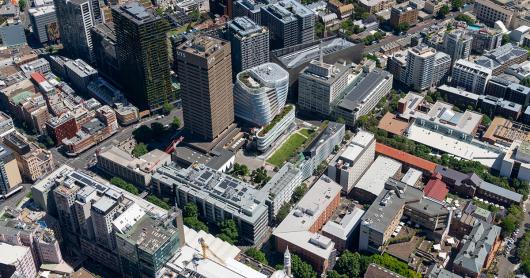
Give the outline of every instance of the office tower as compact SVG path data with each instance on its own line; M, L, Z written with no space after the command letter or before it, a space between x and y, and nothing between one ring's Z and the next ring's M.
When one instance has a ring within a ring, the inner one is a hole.
M235 116L257 126L264 126L271 122L274 117L282 110L286 102L288 91L289 73L275 63L266 63L261 65L253 67L238 74L236 80L234 91L234 102Z
M21 177L15 156L12 151L5 146L0 144L0 195L5 195L9 193L13 189L19 185L22 181Z
M179 209L169 210L167 218L156 218L143 213L138 210L128 210L119 217L130 220L135 219L134 223L122 231L116 234L117 250L121 264L121 268L122 272L125 277L160 277L160 271L168 260L172 258L185 243L184 230L182 219L182 214Z
M253 67L269 62L269 33L267 29L258 25L247 17L238 17L231 21L228 26L228 36L231 44L232 62L232 73L234 78L240 72Z
M450 56L447 54L443 52L437 52L435 55L435 60L433 72L433 76L432 85L435 86L441 85L446 83L451 69L451 64L452 60Z
M100 6L105 4L100 4L100 1L98 0L90 0L92 7L92 13L94 25L105 22L104 21L103 18L103 13Z
M330 115L332 111L332 105L341 95L345 90L348 83L348 75L349 71L347 66L340 64L331 65L314 59L302 72L299 76L298 101L298 105L301 110L322 115Z
M177 62L178 74L181 84L181 94L185 127L190 133L211 141L234 122L234 112L232 86L231 47L227 41L205 36L198 36L177 47Z
M166 20L154 14L154 10L148 10L136 2L130 2L122 6L116 6L111 9L116 32L116 46L118 62L121 70L121 83L129 99L140 108L155 110L161 108L162 104L174 102L175 94L172 89L170 77L170 68L166 38L166 34L170 27Z
M239 0L235 2L234 3L234 13L233 11L234 17L240 17L245 16L249 18L256 23L256 24L261 25L261 8L265 6L267 4L257 1L259 0Z
M55 9L53 5L34 8L29 9L29 18L31 23L32 29L34 35L40 43L54 42L59 39L59 32L57 24L57 19Z
M444 52L451 56L452 62L460 59L468 59L469 55L470 55L473 37L468 34L465 30L457 29L445 34L444 39Z
M433 78L433 71L434 67L436 50L425 45L419 45L409 50L407 60L406 83L410 86L415 90L420 91L430 88L432 84Z
M210 11L214 14L222 15L226 15L230 18L232 18L233 14L233 0L217 0L215 1L211 1L210 6Z
M262 8L262 25L267 26L269 29L271 36L271 49L278 49L293 46L298 44L312 42L314 39L315 14L302 4L294 0L282 0L278 2Z
M90 33L90 29L94 26L94 21L92 13L92 4L90 0L54 0L54 1L61 39L65 51L73 58L80 58L84 60L92 62L94 61L92 40Z
M118 77L120 73L116 51L116 34L114 30L114 24L111 22L98 24L91 29L91 33L94 49L95 63L97 66L99 73L108 80L112 80L118 83Z
M456 87L463 87L466 91L480 95L484 94L486 87L488 82L492 76L492 70L474 63L462 59L455 62L453 68L452 74L452 78L451 83Z

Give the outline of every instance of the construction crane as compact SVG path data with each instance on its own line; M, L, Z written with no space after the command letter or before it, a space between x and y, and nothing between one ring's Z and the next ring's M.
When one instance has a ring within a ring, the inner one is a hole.
M198 241L200 243L202 251L202 256L204 259L208 259L207 252L208 251L215 258L218 263L225 264L224 260L222 259L209 249L209 246L208 246L203 238L199 238Z

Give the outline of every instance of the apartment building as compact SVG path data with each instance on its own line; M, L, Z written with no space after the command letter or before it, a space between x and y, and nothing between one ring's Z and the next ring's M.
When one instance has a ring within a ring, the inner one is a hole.
M486 87L488 82L492 76L493 72L491 69L485 67L469 61L460 59L462 60L457 60L454 64L452 75L452 84L457 87L462 87L467 91L476 94L480 95L484 94Z

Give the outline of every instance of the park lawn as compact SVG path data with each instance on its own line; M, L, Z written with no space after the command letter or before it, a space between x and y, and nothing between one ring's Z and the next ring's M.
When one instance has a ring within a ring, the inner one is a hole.
M311 129L305 128L298 131L298 132L308 138L310 138L315 131Z
M275 152L272 156L270 156L267 162L276 166L281 167L283 163L291 158L298 153L297 151L299 147L303 145L307 139L298 133L293 133L283 145L278 149Z

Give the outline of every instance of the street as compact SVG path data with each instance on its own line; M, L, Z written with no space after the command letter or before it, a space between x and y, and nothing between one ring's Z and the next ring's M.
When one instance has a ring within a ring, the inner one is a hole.
M27 184L22 184L23 188L22 190L11 196L8 199L4 200L0 200L0 211L1 211L6 207L14 207L30 192L32 184L29 184L25 183Z
M403 36L397 36L391 33L387 33L385 37L377 43L373 45L369 45L364 47L363 53L366 54L371 53L378 52L382 46L397 40L404 37L409 36L409 34L419 33L437 23L446 20L451 19L457 16L461 12L450 12L444 19L440 20L432 18L418 23L407 31L407 35Z
M142 119L139 123L133 124L126 127L120 127L116 133L101 143L94 146L84 152L75 158L66 157L58 147L49 150L51 151L57 167L61 165L66 164L74 168L79 169L87 168L87 166L95 157L95 153L97 149L117 144L126 140L131 137L133 132L138 125L149 125L153 122L159 122L164 125L169 124L172 122L174 116L178 117L182 120L182 109L174 109L169 115L157 120L157 115Z
M497 262L498 273L498 277L502 278L509 277L514 277L517 266L518 265L513 263L517 260L514 255L517 248L515 248L511 251L511 255L509 257L505 256L499 252L497 255L498 264ZM517 240L521 238L524 234L524 232L530 225L530 204L528 199L524 203L524 207L526 208L526 212L524 212L524 218L523 222L520 227L520 232L517 237ZM517 246L517 241L515 245Z

